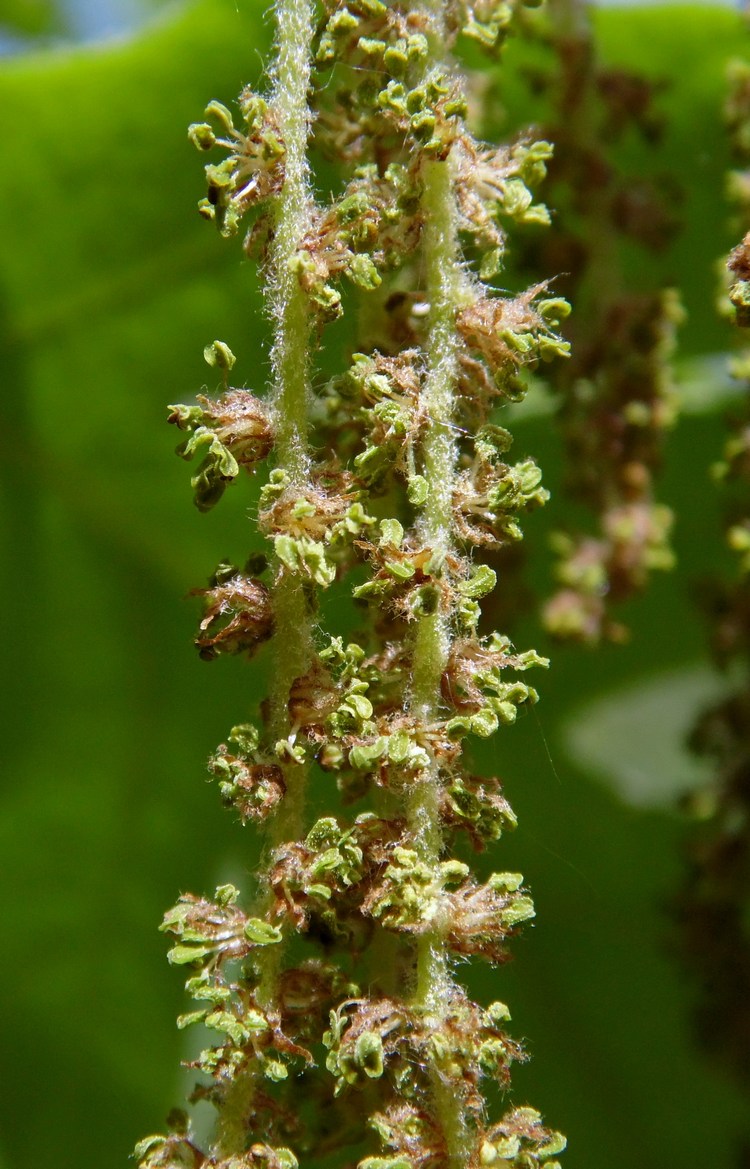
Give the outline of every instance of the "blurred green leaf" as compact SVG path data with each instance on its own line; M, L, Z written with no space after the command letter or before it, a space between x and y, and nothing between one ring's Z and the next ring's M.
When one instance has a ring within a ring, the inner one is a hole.
M0 1100L0 1136L9 1169L123 1165L137 1138L160 1127L168 1107L179 1098L181 980L168 967L157 924L180 890L204 891L227 879L246 886L256 861L255 834L232 823L204 778L201 762L234 725L246 721L262 688L262 665L199 662L191 649L195 612L179 599L205 580L220 559L242 564L252 543L253 482L245 479L207 516L195 511L165 407L219 382L203 361L203 347L220 335L238 356L232 380L260 389L267 373L267 338L255 273L194 212L203 187L202 167L185 134L213 96L228 102L259 68L268 29L256 4L205 0L128 44L9 61L0 76L2 107L10 111L0 145L0 195L8 222L0 258L0 348L6 380L0 407L5 645L10 683L2 707L5 759L0 841L7 881L1 895L7 952L3 1032L6 1080ZM503 776L522 823L514 838L488 859L488 866L523 869L535 894L539 920L508 969L476 977L482 997L511 1001L516 1032L529 1035L534 1060L517 1073L516 1098L542 1104L550 1123L569 1132L571 1167L621 1169L732 1163L744 1105L689 1047L686 990L665 951L663 906L678 873L679 824L669 814L628 810L564 757L560 726L575 704L699 658L704 636L674 577L633 608L631 646L593 658L556 652L540 709L485 749L485 764ZM691 313L687 349L711 354L727 344L713 311L712 263L725 246L722 194L726 157L720 117L723 60L737 49L737 18L719 9L602 12L598 17L611 59L670 75L671 125L657 161L685 190L686 237L651 267L686 287ZM667 494L684 519L678 533L684 580L721 554L704 469L720 444L717 421L694 415L678 432L667 471ZM538 454L549 482L558 457L547 419L527 421L516 445ZM544 526L559 523L554 504L527 526L537 572L548 572ZM510 80L503 101L520 123L530 116L524 85Z
M653 679L642 678L621 688L607 691L575 712L563 729L567 757L572 764L606 780L619 798L635 807L674 810L683 794L711 781L711 763L689 752L686 742L697 712L726 694L727 684L721 677L704 666L691 666L657 674Z
M59 4L52 0L4 0L0 16L0 30L28 36L36 36L63 31L66 23Z

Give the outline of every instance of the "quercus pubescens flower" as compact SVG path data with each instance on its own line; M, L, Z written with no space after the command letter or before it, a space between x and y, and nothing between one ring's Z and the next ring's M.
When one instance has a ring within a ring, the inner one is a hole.
M735 59L728 67L729 92L725 108L733 164L728 183L733 231L743 236L721 265L720 310L739 330L740 345L729 368L744 391L728 417L728 434L720 460L711 469L722 491L725 514L725 541L734 554L731 572L711 578L703 588L705 612L710 621L710 648L717 667L728 675L727 693L700 713L691 732L691 747L712 764L712 781L684 801L695 820L685 845L685 876L673 906L679 927L676 943L695 984L694 1025L700 1044L743 1085L750 1076L750 939L747 926L748 874L750 870L750 790L748 786L748 736L750 728L750 686L747 673L750 642L750 418L747 399L750 359L747 338L750 316L750 63Z
M257 517L268 551L242 568L222 563L208 586L196 644L202 656L270 654L270 693L254 721L233 728L209 763L223 798L243 819L266 822L264 869L256 894L222 885L211 900L184 895L161 927L174 938L169 960L188 969L187 989L197 1003L179 1025L201 1024L219 1038L190 1064L204 1075L193 1096L216 1107L215 1135L201 1148L181 1115L168 1136L147 1138L136 1150L143 1169L181 1165L282 1168L344 1150L365 1169L548 1164L566 1143L528 1106L488 1118L482 1083L508 1085L512 1061L525 1058L504 1003L474 1004L453 977L456 957L505 961L510 941L535 910L519 873L497 871L481 882L450 850L460 830L479 851L516 823L497 778L472 776L463 764L466 739L488 737L538 698L524 671L548 664L532 650L517 652L506 636L479 634L480 602L495 586L495 572L470 554L521 539L521 516L548 498L534 460L505 461L513 439L491 416L496 403L524 397L528 371L569 353L557 330L569 307L540 283L513 297L492 287L514 223L543 228L550 216L535 194L552 150L529 136L503 148L475 142L467 127L465 85L450 50L464 34L497 51L512 20L512 4L328 2L316 11L303 0L278 0L277 60L269 94L241 93L238 117L215 101L189 133L198 149L225 153L206 167L208 194L200 209L228 237L246 221L245 249L264 272L274 331L271 391L264 397L228 385L234 355L218 340L205 353L225 384L220 397L171 408L170 420L189 433L178 453L204 457L193 479L196 504L204 511L266 459L269 464ZM370 343L313 394L314 357L324 327L347 310L355 294L369 300ZM347 584L361 623L354 638L320 625L318 594ZM340 165L340 187L327 202L314 198L307 157L311 145ZM339 789L329 813L314 820L305 809L309 780Z
M564 440L567 495L593 512L596 526L575 530L570 522L553 536L558 588L544 607L544 622L553 636L588 644L627 639L628 628L618 617L618 607L645 589L652 573L673 567L672 511L656 496L666 434L675 422L678 402L672 365L677 328L684 318L677 293L628 270L627 249L634 243L646 253L662 252L676 233L679 199L670 176L626 168L615 152L620 141L641 140L659 165L658 149L665 127L656 99L666 86L643 74L607 63L597 42L591 10L582 0L550 0L532 34L542 51L532 67L532 86L550 101L545 131L554 145L548 189L555 211L549 232L540 233L531 250L534 277L551 274L576 306L567 333L572 342L571 361L553 366L549 378L560 399L556 417Z

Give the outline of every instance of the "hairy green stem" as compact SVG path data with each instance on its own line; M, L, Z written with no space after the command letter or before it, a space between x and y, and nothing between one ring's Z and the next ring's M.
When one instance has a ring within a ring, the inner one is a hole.
M307 141L310 124L308 101L314 21L313 6L306 0L279 0L277 7L277 65L271 100L285 148L284 185L272 208L273 232L269 258L269 300L275 335L271 350L272 384L271 401L275 423L277 465L288 474L293 485L303 486L311 469L307 438L310 391L310 307L291 264L312 221L312 200L307 161ZM273 601L273 632L270 704L270 730L273 741L290 735L289 704L291 685L310 665L312 632L303 581L280 571ZM257 1088L258 1070L256 1066L237 1076L225 1098L218 1120L217 1149L221 1156L243 1154L248 1141L249 1117ZM307 768L292 764L284 768L286 793L264 843L267 858L280 843L298 837L304 815ZM283 960L283 945L261 948L257 957L258 988L255 995L261 1008L272 1009L276 1002L279 970ZM270 907L267 891L258 910L264 915Z
M283 188L275 201L273 237L269 257L269 300L276 331L271 356L274 377L273 398L277 459L295 484L303 483L309 470L308 430L310 310L307 295L301 287L292 263L312 222L312 204L307 153L310 119L308 96L311 72L311 48L314 31L314 7L308 0L280 0L277 5L278 51L272 98L272 104L285 147L285 168Z
M275 338L271 353L277 463L297 488L303 486L309 475L310 336L312 324L308 296L301 287L292 263L313 220L307 153L310 120L308 91L311 71L311 48L314 31L314 6L307 0L280 0L277 6L278 52L272 101L286 150L284 184L274 209L274 227L269 259L269 300L275 327ZM279 571L274 598L274 630L270 701L270 733L274 742L288 737L291 730L288 713L289 696L294 680L308 670L312 648L312 626L303 579ZM271 824L267 846L269 850L300 835L304 817L307 766L292 764L285 766L286 795ZM269 947L262 956L259 1001L269 1006L275 998L275 984L282 955L280 946Z
M458 341L454 323L461 290L456 205L450 157L444 161L425 164L423 205L425 213L424 258L430 314L427 348L429 354L424 396L428 421L422 447L423 472L428 484L428 498L418 524L421 539L437 558L448 554L452 546L453 504L457 452L452 430L458 369ZM448 663L451 643L451 617L439 608L419 621L414 647L411 701L413 713L427 725L437 718L441 701L441 679ZM441 922L421 936L417 946L414 1003L439 1019L450 997L453 984ZM436 761L411 791L408 808L408 823L421 859L437 871L443 845L439 808L440 776ZM469 1139L462 1097L435 1072L430 1076L436 1116L443 1132L450 1163L456 1169L468 1163Z
M425 165L424 207L426 219L424 246L427 292L430 303L430 322L427 346L429 354L423 404L428 419L422 450L424 473L428 486L428 496L418 527L420 538L436 557L445 556L451 548L456 451L452 428L457 367L457 340L455 330L456 301L459 270L455 221L456 215L449 160ZM442 676L447 665L451 637L449 616L439 608L419 620L414 647L411 704L414 715L427 724L437 717ZM437 863L442 843L437 810L438 778L434 773L418 784L410 800L409 817L416 841L424 859Z
M308 102L314 22L314 6L306 0L280 0L277 4L277 57L272 100L280 134L285 146L284 185L273 206L273 236L269 251L269 302L275 333L271 354L273 376L271 401L274 415L277 465L287 473L294 487L303 485L309 474L308 414L311 317L307 295L301 287L291 263L313 221L307 150L310 118ZM288 704L292 682L309 668L312 642L311 621L302 579L277 570L278 577L275 591L269 726L273 742L290 736ZM243 1153L247 1145L248 1121L258 1077L257 1067L237 1076L226 1098L219 1117L218 1148L223 1157ZM307 767L289 763L284 769L286 793L265 840L267 858L283 841L297 839L303 824ZM257 959L258 984L256 995L260 1007L274 1008L284 947L276 944L260 950ZM268 893L262 894L261 914L270 909Z
M284 185L274 208L274 231L270 251L270 277L269 298L276 330L271 356L274 379L273 388L277 465L287 472L294 486L303 486L309 475L308 420L311 317L308 296L300 285L292 263L313 220L307 157L309 126L308 91L311 67L311 47L314 30L314 7L308 0L281 0L277 7L278 55L273 96L273 104L286 149ZM288 701L292 682L308 668L311 649L311 623L302 578L280 572L274 596L275 629L270 704L270 731L274 740L289 735ZM272 825L272 844L295 838L303 816L305 769L295 765L286 768L287 795Z

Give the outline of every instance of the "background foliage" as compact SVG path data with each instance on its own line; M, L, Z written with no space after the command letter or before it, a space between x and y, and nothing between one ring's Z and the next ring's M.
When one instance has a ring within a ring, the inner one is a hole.
M200 662L192 649L195 607L179 599L204 582L219 557L244 560L249 534L240 493L206 516L195 511L163 409L206 384L203 344L219 335L238 353L237 383L258 386L267 372L267 337L254 272L193 213L203 176L184 131L213 95L228 101L258 71L270 25L251 1L202 0L167 13L133 40L98 48L46 51L7 61L0 75L0 196L7 222L0 262L0 353L5 373L0 444L5 646L9 684L1 707L5 761L0 825L5 963L0 1152L3 1169L123 1165L137 1137L158 1128L182 1092L174 1077L184 1038L174 1029L182 982L167 966L157 924L180 890L204 890L255 866L252 836L226 817L202 773L202 761L234 722L241 722L259 685L255 664ZM743 46L738 16L720 9L604 11L596 18L607 58L669 79L662 103L670 121L658 155L644 160L634 140L621 145L629 165L664 170L682 189L682 237L653 263L662 279L681 286L690 316L682 334L687 412L672 439L662 496L677 510L679 570L630 607L631 643L590 653L556 649L539 711L496 739L489 765L503 777L521 829L503 849L502 868L522 867L536 897L539 924L516 947L516 960L478 993L514 1002L515 1033L528 1036L533 1061L514 1075L515 1100L531 1099L570 1139L570 1169L735 1164L747 1102L693 1048L689 988L671 953L669 901L679 882L683 825L676 807L678 793L701 778L680 740L698 706L719 686L705 662L704 631L692 597L697 579L724 556L708 466L720 453L727 389L721 361L709 360L730 342L714 311L714 260L731 245L723 199L726 146L721 120L725 61ZM561 460L548 414L541 409L514 423L517 455L537 454L554 493ZM492 118L509 126L532 117L517 76L522 52L512 43L506 55L511 74L490 89ZM533 579L548 592L547 528L560 525L563 503L554 501L526 525ZM15 4L29 32L43 28L50 6Z

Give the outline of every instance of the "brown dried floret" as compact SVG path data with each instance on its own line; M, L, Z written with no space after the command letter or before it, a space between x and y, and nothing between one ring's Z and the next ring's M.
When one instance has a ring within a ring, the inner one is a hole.
M322 917L330 926L339 925L348 917L359 916L361 902L373 873L384 863L394 842L399 836L403 827L400 821L383 820L371 814L363 814L349 827L340 825L333 817L325 817L316 822L304 841L288 843L277 849L269 876L270 884L275 896L275 911L278 916L291 915L298 929L307 929L313 917Z
M429 1111L406 1101L395 1099L381 1112L373 1114L368 1123L376 1131L384 1145L396 1156L405 1158L414 1169L437 1169L446 1163L448 1156L445 1139L441 1126Z
M463 561L451 552L437 554L434 549L420 544L410 533L400 545L382 539L377 545L368 541L357 541L357 546L367 554L375 569L371 578L364 584L355 588L352 594L358 599L383 603L402 620L409 622L439 609L446 614L454 609L457 595L455 584L465 576L466 567Z
M447 666L442 678L441 687L444 700L453 708L460 711L482 706L487 692L488 680L498 676L498 672L505 670L523 671L534 665L544 662L534 654L512 652L509 640L496 634L484 639L473 637L456 638L452 643Z
M249 470L268 455L273 445L274 437L267 406L247 389L231 388L214 400L199 394L197 398L204 411L204 422L214 430L222 443L229 448L239 464Z
M279 978L278 1003L283 1025L301 1041L316 1041L320 1034L321 1025L328 1018L328 1013L343 996L355 996L359 989L348 981L339 967L318 959L308 959L297 966L283 970Z
M539 355L538 350L539 335L547 332L546 322L534 305L534 301L546 288L545 283L532 287L515 297L488 296L480 292L473 302L457 314L456 323L459 332L469 350L478 353L486 364L500 392L512 398L518 396L517 372L525 364L533 363Z
M238 892L232 886L220 886L217 890L217 898L213 901L190 894L182 895L177 904L165 914L160 930L171 934L177 938L177 943L170 952L170 961L177 965L184 965L210 958L212 964L219 964L245 957L253 947L245 931L248 921L246 914L234 904Z
M285 534L295 539L304 538L325 543L334 525L345 523L352 504L358 499L359 493L352 473L327 464L311 472L310 481L301 487L279 472L273 473L261 499L261 510L259 514L259 528L266 534Z
M730 272L737 277L738 280L750 281L750 232L745 235L741 244L734 248L730 254L727 266Z
M503 795L498 778L473 776L460 773L447 776L441 790L440 801L441 818L444 824L467 832L475 849L481 852L487 843L498 840L504 831L516 828L517 820L512 808Z
M550 1159L565 1149L566 1141L562 1134L543 1126L541 1114L529 1107L518 1107L507 1113L500 1122L480 1133L475 1153L470 1162L470 1169L489 1169L491 1165L534 1169L538 1166L548 1169L559 1169L559 1162Z
M240 112L245 124L243 129L236 128L230 111L219 102L213 100L205 110L212 123L196 124L190 127L189 135L195 146L204 151L220 145L229 154L221 163L206 165L207 197L199 205L199 211L206 218L214 221L223 235L230 236L236 232L239 221L247 211L282 190L286 171L286 147L280 132L276 111L246 86L239 98ZM213 127L218 127L218 137Z
M507 939L515 935L520 924L534 916L533 902L520 887L521 874L498 873L492 875L483 886L469 880L457 889L444 894L445 903L443 911L448 924L447 943L453 952L467 956L478 956L493 963L505 962L509 957L506 946Z
M459 474L455 483L453 499L456 531L461 538L477 546L498 548L522 539L523 534L518 521L519 513L532 510L544 504L550 495L541 485L541 470L531 458L514 465L476 456L469 468Z
M470 1001L460 989L454 986L446 995L439 1009L414 1007L399 999L386 997L347 1000L331 1013L331 1026L323 1041L329 1049L327 1068L338 1077L337 1092L346 1086L387 1075L397 1085L404 1076L427 1084L427 1068L437 1075L446 1087L460 1096L465 1110L479 1117L484 1107L478 1085L483 1077L490 1076L505 1086L511 1061L525 1058L522 1048L501 1029L500 1022L510 1016L502 1003L495 1003L486 1011ZM427 1164L442 1146L430 1125L421 1122L417 1103L397 1100L371 1122L384 1144L400 1151L412 1151L418 1158L417 1164Z
M342 690L335 682L329 670L316 658L307 674L294 678L290 688L288 706L289 716L293 731L299 729L306 730L320 727L336 709L341 698Z
M261 644L271 636L273 629L273 615L269 590L262 582L235 571L211 588L192 591L205 599L204 616L200 624L200 633L195 643L203 660L210 660L222 653L229 654L246 653L251 657Z
M219 782L221 793L225 803L235 807L244 822L251 819L262 820L273 812L284 796L286 788L282 768L276 763L264 757L258 749L257 734L254 727L238 727L233 729L229 745L222 743L209 761L208 770Z

